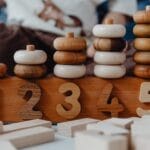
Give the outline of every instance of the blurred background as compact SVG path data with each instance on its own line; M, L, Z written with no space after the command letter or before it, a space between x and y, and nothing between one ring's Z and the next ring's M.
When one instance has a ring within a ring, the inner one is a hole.
M10 69L8 71L10 75L12 75L14 66L13 55L15 51L21 49L25 49L27 44L34 44L37 49L41 49L47 52L49 58L47 62L48 69L49 73L53 70L54 63L52 58L55 51L53 47L53 41L56 37L60 36L64 36L68 32L74 32L76 36L82 36L87 40L88 46L87 52L88 60L86 63L88 69L88 74L91 74L93 65L92 57L95 51L92 46L93 38L92 33L92 29L95 24L99 24L104 22L108 18L112 18L114 21L114 23L126 25L127 33L125 38L129 43L128 47L126 47L126 51L128 58L126 64L130 74L130 71L134 65L134 63L132 60L132 56L135 51L132 45L134 37L132 33L132 29L134 25L132 17L137 10L144 10L146 5L150 5L150 0L0 0L0 62L6 63Z

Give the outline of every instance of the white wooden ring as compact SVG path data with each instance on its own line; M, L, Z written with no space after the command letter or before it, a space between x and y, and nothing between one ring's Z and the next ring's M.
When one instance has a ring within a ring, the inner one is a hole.
M116 65L123 64L125 62L126 58L126 54L123 52L102 52L98 51L95 53L94 60L97 64L108 65Z
M94 73L97 77L104 78L112 79L115 78L119 78L123 77L126 73L126 67L123 65L117 65L115 66L111 65L113 66L109 65L95 65L94 69Z
M54 74L59 77L64 78L79 78L85 75L86 73L86 69L85 65L63 65L57 64L56 66L55 64L54 70Z
M19 64L28 65L36 65L43 64L45 63L47 59L47 55L44 51L40 50L29 51L25 50L21 50L17 51L14 55L14 61Z
M117 24L102 24L98 25L95 25L93 29L93 35L97 37L108 38L115 38L124 37L126 33L126 29L123 25Z

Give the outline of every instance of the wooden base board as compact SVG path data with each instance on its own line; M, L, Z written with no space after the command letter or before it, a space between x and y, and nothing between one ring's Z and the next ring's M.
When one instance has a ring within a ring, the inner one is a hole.
M137 116L136 109L140 107L141 108L146 110L150 110L150 104L148 103L144 104L139 101L140 87L142 82L150 82L150 81L138 78L132 77L127 77L120 79L110 80L106 80L95 77L89 76L79 79L70 79L72 80L61 79L53 76L49 76L49 77L42 79L34 81L29 80L25 80L15 77L11 77L0 79L0 120L5 121L11 121L16 122L30 119L41 118L41 112L42 114L42 118L45 119L50 120L54 122L60 122L69 120L69 119L59 114L56 108L58 104L63 104L67 109L71 110L74 106L66 103L65 100L66 96L60 92L59 93L59 88L65 83L69 82L74 83L79 87L80 91L80 97L75 101L80 103L81 109L78 114L79 115L74 116L70 119L77 119L85 117L89 117L99 119L105 119L113 116L124 117L130 117ZM35 83L35 91L33 86L30 90L24 88L28 88L28 83ZM107 85L112 85L112 89L107 91ZM40 90L38 89L37 84L41 89L41 96L39 93ZM20 90L22 88L26 89L22 91L20 95ZM65 109L64 110L66 114L70 112ZM36 111L32 111L32 106L33 108ZM111 102L112 99L115 102ZM106 94L104 89L106 89Z

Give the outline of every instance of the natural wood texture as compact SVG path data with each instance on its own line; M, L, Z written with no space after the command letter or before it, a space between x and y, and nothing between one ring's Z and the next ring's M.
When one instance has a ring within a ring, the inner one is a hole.
M65 36L67 37L60 37L55 39L54 42L54 47L56 50L65 51L81 51L86 49L86 41L82 38L78 37L74 37L74 34L73 33L69 33Z
M58 114L59 115L66 119L72 119L79 115L79 114L81 110L81 106L79 102L78 101L78 100L80 96L80 89L76 84L69 82L67 83L63 83L65 84L60 85L59 89L59 93L64 94L67 92L71 91L71 93L68 97L68 95L66 96L64 101L72 106L71 107L69 110L65 109L63 105L62 104L58 104L56 107L56 110Z
M134 56L134 61L137 63L145 65L150 65L150 52L136 52Z
M119 117L130 117L137 116L136 109L140 107L146 110L150 109L150 104L144 104L139 101L139 96L141 83L146 82L150 82L150 80L146 80L138 78L132 77L126 77L122 79L106 80L90 76L78 79L63 79L57 78L53 76L49 76L49 77L35 81L34 83L38 84L42 91L41 98L37 106L34 107L35 110L39 110L43 113L43 118L56 122L66 121L69 120L64 118L57 114L56 107L59 104L63 104L65 98L62 93L59 93L59 87L63 84L68 82L72 82L76 84L80 88L81 92L80 96L78 100L81 106L81 111L79 115L75 119L79 118L88 117L100 119L106 119L112 115L108 112L102 112L97 108L97 104L99 100L101 94L104 88L107 84L111 83L113 86L112 92L110 96L110 100L115 97L119 100L119 104L121 104L124 108L123 112L119 112ZM24 119L20 116L20 112L27 102L22 96L18 95L18 90L29 82L32 82L15 77L10 77L8 78L0 79L0 120L7 121L21 121ZM64 104L67 105L67 108L71 108L69 104Z
M1 63L0 64L0 78L3 78L6 74L7 70L7 66L5 64Z
M41 97L41 93L42 95L40 87L36 84L32 83L27 83L25 84L18 89L18 95L22 97L23 99L27 100L27 102L20 110L20 114L22 119L24 120L33 119L42 118L42 113L39 111L35 111L33 110L35 106L39 101Z
M59 64L71 65L74 64L81 64L85 62L86 60L86 54L82 52L72 52L60 51L56 51L53 57L54 61Z

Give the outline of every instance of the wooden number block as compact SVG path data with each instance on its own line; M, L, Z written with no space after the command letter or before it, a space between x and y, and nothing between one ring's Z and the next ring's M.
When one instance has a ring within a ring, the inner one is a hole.
M72 119L79 115L79 114L81 110L81 106L79 102L78 103L78 99L80 96L80 89L76 84L70 82L62 84L59 88L59 92L63 94L69 91L71 91L71 95L67 96L66 95L65 101L66 103L71 105L71 109L67 110L64 108L63 104L59 104L56 106L56 110L58 114L64 118L68 119Z
M126 137L124 136L117 136L119 135L114 136L106 135L102 135L102 134L90 131L86 131L82 132L76 133L75 140L75 150L92 150L90 149L97 150L128 150L128 142Z
M113 125L124 128L129 129L132 123L133 123L133 119L131 118L123 118L125 119L121 118L110 118L112 119L108 119L103 122L114 124Z
M8 141L0 141L0 145L3 150L18 150Z
M23 120L27 120L34 119L42 118L42 113L39 111L34 111L33 109L38 102L39 102L41 95L41 90L39 86L37 84L33 83L28 83L20 87L19 91L18 92L19 95L22 96L23 99L27 100L27 102L25 106L23 106L20 112L20 114Z
M105 121L103 122L104 121L94 124L88 124L87 126L87 130L90 130L95 131L99 133L102 133L106 135L128 135L129 133L129 131L127 129L120 127L114 125L109 123L105 123Z
M43 127L36 127L34 128L26 129L18 131L5 134L4 134L0 136L0 140L5 140L9 141L17 148L22 148L35 145L37 144L41 144L47 142L53 141L54 139L54 130L49 128Z
M4 122L0 121L0 135L3 131L3 123Z
M150 82L143 82L141 85L140 90L140 94L139 98L140 102L145 103L150 103Z
M58 134L60 134L66 136L73 137L75 134L75 132L84 130L86 129L86 125L91 123L95 123L99 121L95 119L85 118L83 119L82 119L71 121L66 122L62 123L59 123L58 126Z
M109 112L111 113L111 117L118 117L120 111L121 113L124 109L123 105L119 104L118 98L116 97L112 98L111 103L111 104L108 103L109 101L110 96L112 92L113 86L111 83L107 83L109 84L106 84L101 93L97 104L98 110L101 112Z
M38 119L34 120L26 121L23 122L15 123L7 125L4 125L3 128L3 133L13 132L16 131L24 129L36 127L41 126L45 127L50 128L52 123L49 121Z

